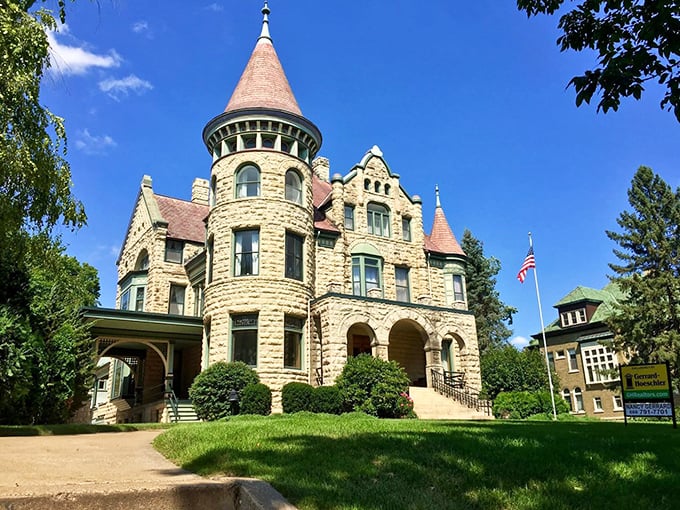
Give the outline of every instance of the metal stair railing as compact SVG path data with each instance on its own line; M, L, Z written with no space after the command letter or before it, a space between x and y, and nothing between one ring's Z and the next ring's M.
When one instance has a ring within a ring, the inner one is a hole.
M165 391L165 399L170 406L172 412L172 416L171 421L176 423L180 421L179 410L179 402L173 389L169 384L166 384Z
M453 399L470 408L482 412L488 416L492 415L492 402L488 400L480 399L479 393L466 387L464 380L464 373L458 372L445 372L443 373L433 369L431 372L432 376L432 386L434 390L441 394Z

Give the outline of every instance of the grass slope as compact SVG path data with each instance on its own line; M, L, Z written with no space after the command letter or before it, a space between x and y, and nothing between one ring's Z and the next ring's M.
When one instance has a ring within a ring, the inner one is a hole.
M154 444L161 452L184 468L202 475L221 474L259 478L269 482L294 504L303 509L603 509L679 508L680 504L680 434L668 424L630 424L595 422L447 422L418 420L379 420L361 415L330 416L303 413L291 416L238 417L226 422L177 426L158 437Z

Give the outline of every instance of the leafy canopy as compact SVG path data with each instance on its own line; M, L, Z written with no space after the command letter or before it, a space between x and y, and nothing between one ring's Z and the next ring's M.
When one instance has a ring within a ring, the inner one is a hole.
M612 278L625 296L616 306L615 312L608 321L610 329L615 333L614 345L632 355L632 362L669 362L674 383L680 388L680 190L674 190L649 168L644 166L639 168L634 176L628 194L631 210L622 212L617 219L620 231L608 231L607 236L620 246L613 251L620 263L609 264L615 274Z
M553 15L558 11L562 12L558 26L563 33L556 41L562 51L570 50L581 51L587 48L597 53L598 65L579 76L573 77L569 83L575 87L577 106L590 102L594 95L600 95L597 109L605 112L618 109L622 98L629 97L640 98L647 82L653 79L667 88L660 107L673 111L676 118L680 121L680 0L580 0L577 6L565 7L565 0L517 0L518 8L526 12L529 17L539 14Z
M519 351L509 344L489 350L481 356L480 364L482 383L482 391L488 398L493 399L501 392L535 391L548 389L549 385L546 367L544 358L538 349L526 349ZM552 375L555 387L559 386L554 371Z
M512 314L517 312L516 308L508 306L501 301L496 286L496 277L501 267L500 262L494 257L484 257L483 243L474 237L470 231L466 229L462 238L462 247L467 256L466 275L466 287L469 310L474 313L476 323L479 348L482 354L489 349L500 346L512 333L505 323L512 324Z
M44 235L23 240L27 250L15 269L20 281L24 283L21 300L0 300L0 424L39 424L64 423L87 399L94 359L88 328L83 325L79 312L82 307L96 305L99 295L99 283L96 270L87 264L80 264L75 258L65 255L64 246Z
M23 230L48 231L61 221L65 226L78 227L83 225L86 218L82 204L72 194L70 168L66 160L66 136L63 121L40 103L39 96L41 82L46 69L50 66L49 47L46 31L56 28L56 22L50 12L43 8L31 10L35 1L0 0L0 240L6 240L8 234ZM64 19L64 1L59 1L60 17Z

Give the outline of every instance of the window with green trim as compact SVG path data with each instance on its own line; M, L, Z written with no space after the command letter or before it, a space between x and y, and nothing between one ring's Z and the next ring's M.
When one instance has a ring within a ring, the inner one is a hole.
M304 319L286 315L284 318L284 368L302 369L302 344L304 323Z
M303 281L303 249L304 239L300 236L286 231L285 242L285 277Z
M396 295L397 301L406 302L410 302L409 275L409 268L401 267L395 267Z
M344 222L346 230L354 230L354 209L355 209L353 205L344 205Z
M260 171L255 165L246 165L239 170L236 175L236 198L254 197L260 195Z
M366 296L368 291L372 289L382 289L382 259L365 255L357 255L352 257L352 269L353 295Z
M232 350L231 361L241 361L251 366L257 366L257 347L258 325L258 314L241 314L231 316Z
M285 199L294 202L298 204L302 204L302 180L300 176L297 171L291 169L286 172L285 181Z
M259 272L259 230L243 230L234 232L234 276L242 276L257 275Z
M389 210L384 205L372 203L369 203L367 207L367 213L368 233L384 237L390 237L390 217Z

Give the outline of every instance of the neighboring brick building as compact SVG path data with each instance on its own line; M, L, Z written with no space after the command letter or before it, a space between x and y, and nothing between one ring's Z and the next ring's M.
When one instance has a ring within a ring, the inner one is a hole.
M553 306L558 310L558 319L546 327L545 333L549 361L559 378L559 385L554 390L566 401L573 414L584 414L605 419L623 419L623 408L620 390L618 366L624 362L623 355L614 351L610 346L614 336L608 329L606 322L613 310L613 305L621 296L620 292L614 284L610 284L601 290L579 286ZM542 334L537 332L533 337L543 353Z
M95 323L99 354L124 360L134 381L118 393L132 403L130 409L111 406L108 421L161 419L163 383L167 380L182 399L196 374L215 361L241 360L253 366L274 393L274 408L280 410L280 389L289 380L332 385L349 357L365 352L401 363L414 385L430 386L432 370L462 370L468 387L477 391L481 386L478 349L474 317L467 309L465 290L465 256L449 226L436 194L436 209L431 235L424 234L421 198L402 189L399 176L391 171L378 147L372 147L346 175L330 174L329 160L316 156L321 144L321 132L301 112L271 42L266 7L261 35L224 112L208 122L202 136L213 161L208 180L195 179L190 202L155 194L150 176L144 176L119 259L117 310L90 309L85 316Z

